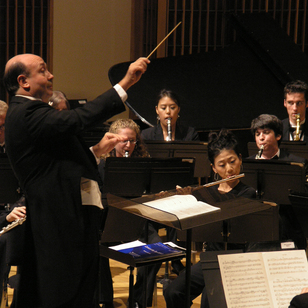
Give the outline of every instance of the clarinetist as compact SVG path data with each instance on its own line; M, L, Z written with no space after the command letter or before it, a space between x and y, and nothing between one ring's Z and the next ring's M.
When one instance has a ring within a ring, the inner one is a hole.
M174 141L179 140L186 141L199 140L198 134L193 127L187 127L180 125L178 120L180 116L180 102L178 97L173 91L164 89L160 91L157 100L157 104L155 108L157 116L157 125L153 127L146 129L142 131L142 136L143 140L157 140ZM168 122L169 118L171 123L171 129L169 129L171 132L171 136L168 137Z
M155 108L157 116L157 125L151 128L146 129L142 131L142 140L177 141L187 141L200 140L197 131L192 127L187 127L179 124L179 114L181 109L179 97L171 90L164 89L160 91ZM156 283L156 275L160 267L159 263L152 266L148 266L147 273L147 306L152 306L152 299L154 287L154 283ZM146 273L144 267L140 267L138 270L137 281L134 287L134 301L136 302L141 306L143 295L143 281ZM149 222L148 225L148 243L153 243L162 241L158 234L158 230L163 226ZM178 260L172 262L172 271L178 274L184 269L183 264ZM168 227L169 235L169 240L177 244L176 230ZM171 132L168 139L168 121L171 121Z
M308 141L308 125L306 122L306 113L308 94L308 86L305 82L298 80L287 83L284 89L284 105L288 113L288 117L282 121L283 127L282 140L289 141Z
M276 160L301 163L305 164L307 171L307 163L306 159L297 156L290 153L284 149L279 147L281 141L282 129L282 123L276 116L267 114L262 114L254 119L251 124L251 131L259 149L263 144L264 148L262 158L268 160ZM289 205L279 204L279 213L281 220L281 240L292 239L299 249L305 249L307 244L306 239L300 227L299 223L296 223L296 217L294 217L294 212L291 210ZM253 155L247 158L250 159L255 159L257 155Z

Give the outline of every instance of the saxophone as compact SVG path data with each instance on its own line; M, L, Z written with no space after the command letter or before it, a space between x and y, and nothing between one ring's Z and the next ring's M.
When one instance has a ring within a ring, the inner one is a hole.
M300 115L299 112L296 116L296 130L294 132L293 140L295 141L299 141L300 139Z

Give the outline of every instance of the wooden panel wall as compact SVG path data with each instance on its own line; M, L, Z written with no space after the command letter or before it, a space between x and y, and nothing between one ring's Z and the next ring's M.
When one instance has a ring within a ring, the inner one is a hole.
M8 101L8 98L2 82L2 76L6 61L15 55L23 53L32 53L41 56L47 63L50 70L52 70L52 14L53 0L0 0L0 69L1 73L0 82L0 99Z
M139 50L132 48L132 59L142 56L148 55L151 51L170 30L180 21L182 21L181 26L168 39L152 57L159 57L190 54L204 52L221 48L233 42L236 37L236 32L232 30L228 18L229 14L236 13L260 13L266 12L272 16L301 49L304 52L308 53L308 24L307 20L308 0L131 0L135 3L133 17L138 15L138 19L139 25L135 24L135 29L132 29L132 36L139 45ZM135 32L137 28L139 33Z

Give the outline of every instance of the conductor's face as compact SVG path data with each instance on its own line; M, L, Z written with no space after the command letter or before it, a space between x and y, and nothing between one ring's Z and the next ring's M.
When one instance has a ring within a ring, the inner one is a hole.
M20 55L20 61L24 63L27 68L29 72L28 76L24 75L19 75L18 80L20 88L17 94L29 95L35 98L40 99L44 102L48 103L49 99L53 93L52 85L53 75L48 71L47 66L43 59L41 57L31 54L27 54L23 55Z

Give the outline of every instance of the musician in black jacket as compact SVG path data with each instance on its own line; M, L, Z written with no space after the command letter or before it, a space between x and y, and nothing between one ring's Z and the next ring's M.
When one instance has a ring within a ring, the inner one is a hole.
M5 227L9 226L8 225L16 220L23 218L26 214L25 199L23 195L19 200L8 208L0 212L0 231ZM7 275L9 271L9 268L7 264L6 245L6 235L2 235L1 237L0 235L0 304L1 302L3 282Z
M181 125L178 123L180 108L180 101L176 93L170 90L162 89L158 95L156 109L158 124L154 127L143 130L141 136L144 141L148 140L183 141L193 141L200 140L197 131L192 127L188 127ZM160 262L152 266L148 266L147 270L143 267L138 268L137 281L134 287L134 299L138 304L140 308L142 302L144 290L143 289L143 283L145 275L147 275L147 307L152 306L152 297L154 288L154 284L156 280L156 275L161 265ZM161 242L162 241L158 234L158 229L163 227L162 225L148 221L148 236L147 240L144 236L139 240L149 243ZM172 270L178 275L184 268L180 260L176 260L172 262ZM177 230L167 227L169 238L167 239L177 244L176 231ZM169 129L168 128L168 119L170 120Z
M254 119L251 124L251 132L255 138L256 144L260 150L262 146L264 148L258 154L259 158L254 155L247 158L250 159L254 159L256 158L270 160L279 160L283 161L303 163L307 169L307 160L303 158L290 153L285 149L280 149L279 146L281 141L282 131L282 123L276 116L267 114L262 114ZM281 222L280 229L281 227L280 234L281 240L292 239L299 249L305 249L307 245L305 237L298 222L291 206L280 204L279 211Z
M126 90L140 79L149 62L146 58L141 58L131 64L125 76L118 84L83 107L59 112L48 105L52 92L53 75L49 72L43 59L33 54L22 54L11 58L6 65L4 79L5 86L11 98L6 119L6 148L13 169L26 196L27 218L25 225L25 236L27 248L25 252L24 263L21 268L16 307L92 307L95 288L98 276L98 230L97 226L99 209L96 205L82 205L81 184L85 180L91 180L93 192L97 192L99 178L94 157L80 137L81 132L98 121L105 120L125 109L123 102L126 98ZM107 138L105 151L108 151L119 141Z
M241 171L242 162L242 158L239 152L238 142L230 131L222 130L219 134L213 133L209 134L208 154L216 180L226 179L232 176L239 175ZM192 193L198 200L208 202L209 198L213 198L214 201L220 201L225 200L239 196L247 198L255 198L256 194L255 189L244 184L238 179L233 180L210 187L202 187L201 189L195 190L189 187L183 188L178 188L178 192L182 194ZM185 270L167 287L164 293L165 300L168 308L180 308L185 307L186 281ZM191 275L190 300L192 301L202 293L201 308L208 308L209 304L207 299L204 279L202 270L201 261L191 267ZM207 250L224 250L224 243L209 243L211 248ZM235 244L231 249L238 249L245 248L244 245Z
M282 140L289 141L296 140L295 135L297 124L297 115L299 115L299 122L300 126L299 133L298 137L300 141L308 141L308 124L306 121L306 112L308 96L308 84L300 80L288 82L284 88L284 105L288 113L288 117L282 121L283 126L282 135Z
M146 129L142 131L142 139L146 141L147 140L152 140L181 141L192 141L199 140L198 134L193 127L188 127L181 125L178 123L180 108L180 101L177 95L173 91L164 89L159 92L157 101L157 105L155 107L157 115L157 119L158 123L156 126ZM169 140L168 133L168 119L172 120L171 121L171 139Z

